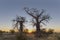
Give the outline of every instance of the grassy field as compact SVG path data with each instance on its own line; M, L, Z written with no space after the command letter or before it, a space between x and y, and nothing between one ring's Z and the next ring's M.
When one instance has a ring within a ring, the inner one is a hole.
M33 34L27 34L27 36L25 36L27 39L26 40L60 40L60 33L54 33L49 35L48 37L40 37L40 38L37 38ZM4 33L2 35L0 35L0 40L17 40L16 34ZM19 39L19 40L21 40ZM24 40L25 40L25 39Z

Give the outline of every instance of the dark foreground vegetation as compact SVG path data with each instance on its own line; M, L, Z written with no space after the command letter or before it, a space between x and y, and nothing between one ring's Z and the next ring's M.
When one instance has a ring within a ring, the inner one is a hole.
M15 32L12 34L12 32L5 32L1 31L3 32L0 31L0 40L60 40L60 33L52 33L51 31L47 32L43 32L42 35L43 36L37 37L35 36L35 32L30 33L24 32L23 33Z

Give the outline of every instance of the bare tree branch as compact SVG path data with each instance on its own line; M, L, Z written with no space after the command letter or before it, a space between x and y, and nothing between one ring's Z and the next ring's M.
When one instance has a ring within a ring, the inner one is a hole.
M46 26L47 25L43 22L41 22L42 24Z
M17 28L18 30L18 22L17 22L14 27L14 29Z
M43 21L47 21L47 23L50 18L50 16L48 15L44 15L40 21L39 23Z
M28 12L31 11L27 8L24 8L24 9L27 13L28 14L34 18L37 18L31 13ZM27 9L27 10L26 11L26 9Z
M44 11L42 8L42 12L37 16L39 17L43 15Z

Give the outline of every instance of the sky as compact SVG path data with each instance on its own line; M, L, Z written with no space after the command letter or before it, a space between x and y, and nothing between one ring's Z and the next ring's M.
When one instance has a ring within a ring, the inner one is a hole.
M45 23L48 25L46 26L42 26L49 29L50 28L55 29L55 31L60 31L60 17L59 19L60 15L60 0L0 0L0 29L5 29L3 30L7 29L11 29L12 27L13 22L12 21L16 16L16 15L20 16L24 16L25 17L29 20L31 19L29 15L25 12L23 8L25 7L34 8L41 9L39 10L43 9L47 12L44 12L50 14L50 16L53 18L48 22L50 23ZM27 25L30 26L28 28L32 29L32 26Z

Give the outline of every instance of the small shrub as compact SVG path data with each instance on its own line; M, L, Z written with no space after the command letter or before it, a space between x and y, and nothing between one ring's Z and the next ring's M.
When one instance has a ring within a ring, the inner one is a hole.
M57 39L60 40L60 36L57 36Z
M27 40L27 36L23 33L21 34L16 35L17 40Z
M54 30L53 29L49 29L48 32L48 34L53 34Z
M3 33L2 29L1 31L0 29L0 35L4 34Z
M10 31L13 35L15 32L14 30L10 30Z

